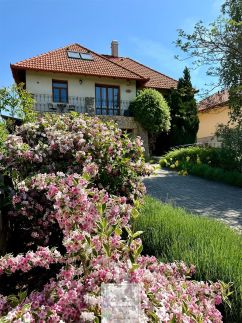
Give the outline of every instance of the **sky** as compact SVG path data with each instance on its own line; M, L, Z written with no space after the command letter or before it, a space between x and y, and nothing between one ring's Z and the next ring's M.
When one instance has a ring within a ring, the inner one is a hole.
M73 43L78 43L98 53L110 54L110 45L112 40L119 40L119 55L132 58L165 74L176 79L182 76L185 65L192 68L191 61L177 61L173 56L183 53L173 44L177 38L177 29L182 29L191 32L195 23L201 20L207 23L212 22L219 14L222 0L122 0L118 1L108 0L0 0L0 87L12 85L13 80L9 64ZM192 82L195 88L200 89L204 88L206 84L214 80L206 76L204 67L197 70L191 70Z

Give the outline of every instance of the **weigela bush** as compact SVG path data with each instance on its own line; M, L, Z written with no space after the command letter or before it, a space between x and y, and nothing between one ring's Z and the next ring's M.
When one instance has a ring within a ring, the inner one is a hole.
M142 249L142 243L139 237L141 232L133 233L129 225L129 221L135 214L134 207L127 203L127 199L123 197L110 196L106 191L88 187L89 182L78 174L65 175L63 172L56 174L40 174L20 183L18 187L19 192L13 197L14 205L13 216L31 218L31 211L34 207L36 201L30 199L32 204L29 210L29 203L28 194L36 190L36 196L43 194L50 203L48 214L41 212L41 220L54 223L63 234L62 246L64 251L61 253L54 248L38 246L35 251L29 251L24 255L5 255L0 260L0 275L14 275L20 271L33 275L33 269L38 266L48 269L51 264L60 264L60 268L48 283L44 282L42 288L30 291L26 281L22 286L16 286L23 291L15 295L8 295L8 290L2 289L2 295L0 299L0 313L3 322L99 322L101 317L100 291L102 283L120 283L124 281L141 284L141 316L142 322L156 321L173 322L221 322L221 315L215 306L221 303L222 290L220 283L210 284L203 282L195 282L187 278L194 271L193 267L189 268L183 263L162 264L157 261L155 257L148 257L140 256ZM33 227L33 239L38 238L38 230ZM128 233L126 238L121 237L123 229ZM35 278L41 281L41 276Z
M18 184L18 191L13 197L13 201L14 209L9 212L14 226L12 230L14 235L23 237L17 246L17 252L31 248L34 249L39 246L59 247L62 251L63 232L66 238L67 233L75 227L90 234L96 227L99 215L97 207L104 205L106 209L105 213L107 220L111 223L115 223L119 219L121 226L127 225L130 218L130 213L132 209L131 205L126 203L127 198L114 196L110 197L107 192L90 186L90 182L77 174L73 174L66 176L61 171L56 174L40 174L32 177ZM84 242L78 237L79 245ZM76 240L73 237L72 241Z
M59 116L54 114L44 116L39 118L38 122L28 123L24 124L17 129L15 134L9 135L4 145L4 151L0 156L0 168L12 178L18 180L22 180L29 176L39 173L49 173L61 171L68 174L76 172L80 174L91 173L94 179L93 183L100 188L104 188L110 193L127 197L132 200L142 196L144 192L144 187L139 177L145 175L150 171L145 165L143 154L144 149L141 141L139 137L131 141L127 135L123 135L121 130L112 122L103 123L100 119L84 115L72 114Z
M1 157L1 170L13 179L12 202L8 215L9 226L14 237L14 243L10 247L11 252L0 258L0 322L101 322L101 287L103 283L120 283L125 282L141 284L141 322L221 322L222 317L217 307L221 302L225 287L219 283L196 282L188 278L195 272L192 265L189 269L183 262L168 264L159 263L155 257L147 257L141 256L142 249L141 232L133 232L130 224L137 215L138 200L145 192L140 177L148 173L142 156L143 148L139 137L132 141L121 133L112 122L106 124L95 118L74 115L48 116L41 117L38 122L25 124L18 128L15 134L8 136Z

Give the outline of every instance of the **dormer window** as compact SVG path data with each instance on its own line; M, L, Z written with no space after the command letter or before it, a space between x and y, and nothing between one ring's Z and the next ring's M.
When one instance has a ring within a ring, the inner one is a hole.
M76 59L87 60L93 60L93 56L89 53L84 53L73 51L67 51L68 58Z

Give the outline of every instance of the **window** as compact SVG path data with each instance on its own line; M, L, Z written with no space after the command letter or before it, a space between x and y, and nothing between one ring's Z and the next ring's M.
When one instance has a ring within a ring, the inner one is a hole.
M78 52L70 51L66 52L68 53L68 57L71 58L80 59L80 53Z
M68 85L67 81L60 81L54 80L53 79L52 84L53 102L66 103L68 102Z
M82 53L80 54L82 59L85 60L93 60L93 58L91 54L87 53Z
M119 87L115 86L101 85L96 85L95 101L96 103L96 114L99 115L120 115L120 92Z
M67 51L68 58L78 59L87 60L93 60L93 58L91 54L89 53L84 53L72 51Z

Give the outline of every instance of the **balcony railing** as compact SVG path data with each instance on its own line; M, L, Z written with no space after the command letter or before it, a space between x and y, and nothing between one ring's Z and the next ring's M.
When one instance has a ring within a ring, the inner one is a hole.
M51 95L45 94L33 94L33 98L35 99L35 109L39 112L64 113L74 111L81 113L95 114L100 115L107 115L111 116L116 115L128 116L128 109L131 101L125 100L121 100L118 102L107 101L105 100L99 101L101 100L95 101L95 97L84 97L68 96L68 103L63 103L53 102Z
M43 113L44 112L62 113L66 112L75 111L81 113L86 113L86 105L85 98L81 97L77 97L71 96L68 97L68 103L57 103L53 102L52 97L51 95L45 94L33 94L33 98L35 99L35 109L39 112Z

